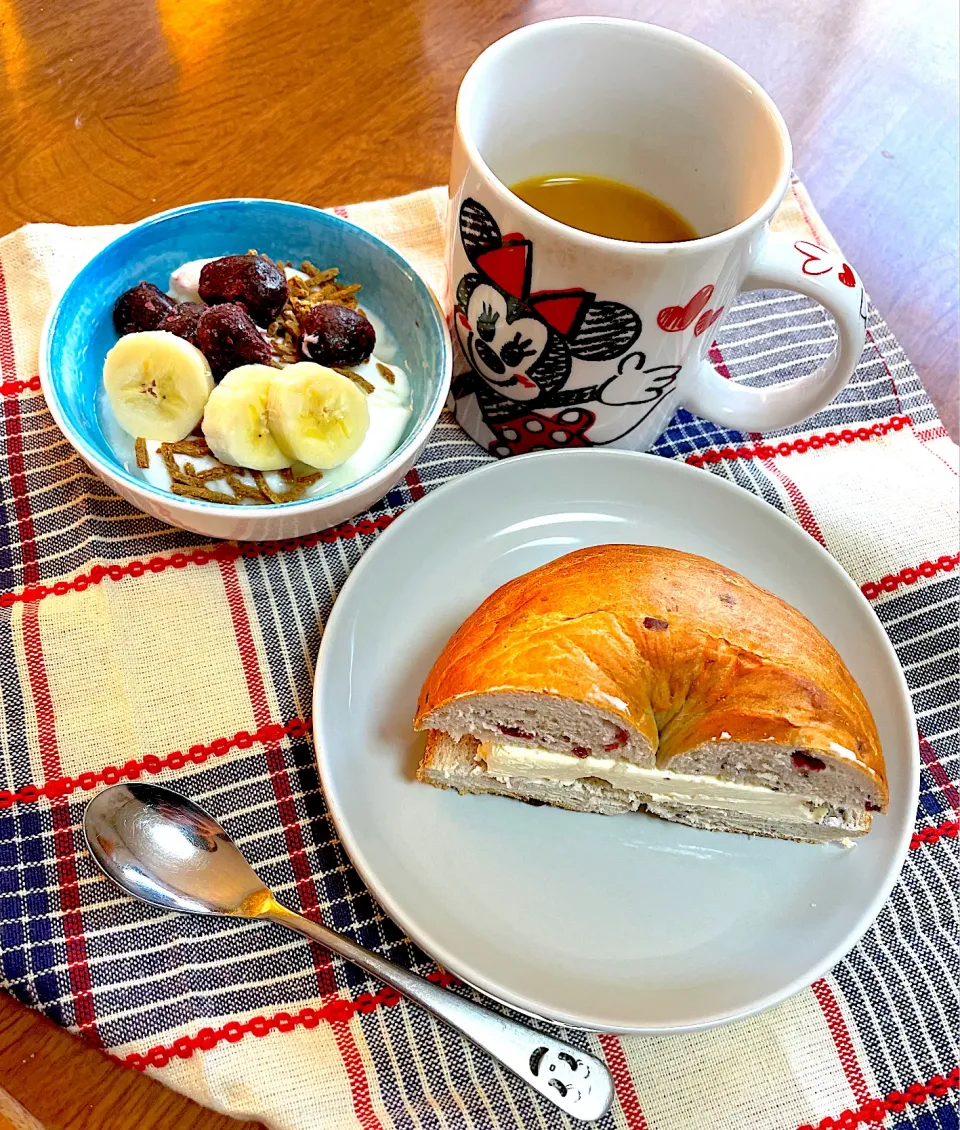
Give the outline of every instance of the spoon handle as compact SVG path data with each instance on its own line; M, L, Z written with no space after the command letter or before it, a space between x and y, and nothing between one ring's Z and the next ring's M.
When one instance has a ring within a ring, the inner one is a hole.
M585 1120L598 1119L609 1109L614 1093L610 1073L600 1060L571 1045L540 1033L448 991L354 943L341 935L270 900L256 917L274 922L297 932L345 958L423 1007L502 1063L505 1067L570 1116Z

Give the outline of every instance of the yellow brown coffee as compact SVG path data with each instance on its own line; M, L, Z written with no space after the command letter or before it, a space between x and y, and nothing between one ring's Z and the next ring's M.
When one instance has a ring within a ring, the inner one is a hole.
M535 209L567 225L593 234L626 241L650 243L687 241L698 238L690 224L667 204L636 187L613 179L587 174L559 173L528 178L511 186L511 191Z

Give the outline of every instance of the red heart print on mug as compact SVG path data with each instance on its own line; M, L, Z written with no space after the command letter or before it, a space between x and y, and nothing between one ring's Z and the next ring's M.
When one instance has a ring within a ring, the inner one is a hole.
M694 331L695 336L699 336L715 323L722 314L724 307L722 306L714 310L709 310L703 313L697 321Z
M664 332L679 332L684 330L694 323L710 301L714 288L711 283L702 288L689 300L685 306L669 306L661 309L657 316L657 324Z
M826 249L809 241L799 240L794 243L794 248L806 257L802 266L803 273L810 276L817 276L829 273L833 268L832 256Z
M844 262L841 270L838 274L838 278L841 283L846 286L852 288L856 285L856 279L852 269L848 264Z

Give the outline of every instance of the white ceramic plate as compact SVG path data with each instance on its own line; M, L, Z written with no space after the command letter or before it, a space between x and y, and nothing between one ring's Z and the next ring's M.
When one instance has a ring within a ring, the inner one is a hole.
M744 490L699 470L654 456L585 450L530 455L494 464L452 482L424 499L386 531L355 568L332 611L320 649L314 706L318 759L329 808L348 854L388 914L437 961L483 991L519 1009L576 1026L648 1034L704 1028L759 1011L797 992L831 967L870 925L895 882L912 833L918 795L918 745L908 692L892 648L868 603L838 564L792 521ZM495 796L462 796L415 782L414 773L424 744L410 726L420 685L448 636L501 583L578 547L612 542L660 544L704 555L731 567L800 608L836 646L866 694L880 730L890 779L891 809L855 847L803 845L693 829L640 814L607 817L529 806Z

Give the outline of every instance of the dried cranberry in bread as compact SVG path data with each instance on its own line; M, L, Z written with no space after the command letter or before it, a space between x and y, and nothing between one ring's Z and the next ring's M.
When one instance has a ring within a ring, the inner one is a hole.
M661 547L609 545L575 551L500 587L469 617L447 644L421 690L415 725L452 739L444 743L434 736L421 768L421 779L470 791L506 791L491 784L479 742L583 758L604 758L675 776L710 778L804 798L823 826L808 836L787 820L742 818L736 812L663 798L666 788L636 785L633 805L687 822L800 839L821 839L860 834L869 828L870 812L886 810L888 799L885 768L875 723L859 687L831 644L798 610L733 571L707 559ZM529 790L529 781L509 776L508 794L605 812L605 801L590 804L567 789ZM430 770L439 750L444 753L447 780ZM581 794L596 778L585 777Z

